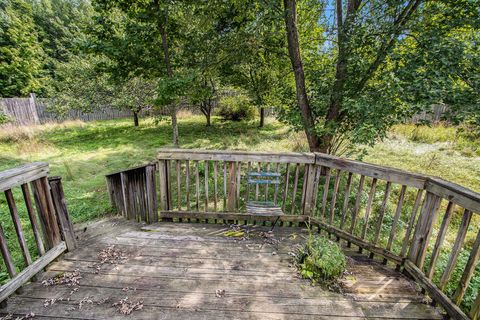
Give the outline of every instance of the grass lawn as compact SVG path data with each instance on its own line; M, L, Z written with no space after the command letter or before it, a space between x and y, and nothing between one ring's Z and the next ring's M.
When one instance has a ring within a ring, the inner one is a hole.
M51 175L59 175L63 177L65 191L70 212L75 222L84 221L101 216L110 210L106 192L104 174L142 164L154 159L158 148L171 146L171 131L168 123L157 124L151 119L142 120L139 128L133 127L130 119L86 123L74 122L6 130L0 131L0 170L10 168L22 163L34 161L45 161L51 165ZM412 139L413 126L403 125L394 128L386 140L369 149L365 161L438 176L463 185L480 192L480 157L473 152L457 151L458 147L449 132L450 128L425 128ZM289 151L306 151L307 146L301 134L292 133L282 124L272 119L268 120L264 128L258 128L256 122L246 123L222 122L215 118L212 127L205 127L203 116L181 117L179 124L181 147L187 148Z

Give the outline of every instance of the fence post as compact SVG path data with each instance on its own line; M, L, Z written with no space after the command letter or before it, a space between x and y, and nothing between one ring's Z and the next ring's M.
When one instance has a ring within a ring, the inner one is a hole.
M69 215L64 194L63 187L61 181L61 177L55 176L57 177L50 177L48 180L50 187L50 191L60 227L60 231L66 244L68 251L73 251L76 247L76 240L73 227Z
M429 242L433 227L436 221L438 211L442 198L432 193L427 192L417 223L408 256L408 259L414 263L420 270L421 268L422 270Z
M34 93L30 93L29 102L31 113L35 124L40 124L37 107L36 102L36 97Z

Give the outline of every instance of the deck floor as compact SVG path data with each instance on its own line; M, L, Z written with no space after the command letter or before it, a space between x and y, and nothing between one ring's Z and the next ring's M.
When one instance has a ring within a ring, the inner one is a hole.
M23 293L14 295L8 301L7 307L0 310L3 316L11 314L13 319L33 313L36 319L268 319L441 319L439 312L424 302L413 284L405 277L391 269L358 254L352 249L346 251L349 256L349 275L342 280L344 293L335 293L310 284L308 280L300 279L291 264L292 258L290 253L294 245L304 241L308 233L302 228L276 227L273 240L260 236L263 227L254 226L248 240L240 241L222 234L230 228L224 225L188 223L163 223L147 226L117 218L111 218L90 224L79 232L79 249L65 255L63 259L51 265L39 280L24 286ZM61 276L77 285L61 284L46 286L41 281ZM127 312L133 308L140 308L127 315L120 313L121 307Z

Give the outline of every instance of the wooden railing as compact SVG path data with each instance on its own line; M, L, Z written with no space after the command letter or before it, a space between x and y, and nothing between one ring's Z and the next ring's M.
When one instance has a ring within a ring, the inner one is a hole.
M480 274L476 269L480 254L480 235L479 230L480 194L441 179L317 153L268 153L233 151L214 151L179 149L162 149L158 154L158 163L108 175L107 179L112 205L129 218L150 222L175 219L214 222L228 220L244 223L269 220L268 218L251 216L245 213L245 205L248 199L260 199L274 196L286 214L282 219L284 224L307 222L335 236L359 247L360 251L368 251L372 259L377 256L403 270L415 279L431 297L445 309L448 315L456 319L478 319L480 312L480 294L466 307L464 298L472 278ZM284 179L278 190L268 185L250 188L247 183L246 173L254 170L279 172ZM445 240L447 235L453 236L454 245L451 249L445 266L439 266L439 257L450 249ZM461 250L468 251L469 257L465 265L458 260ZM452 279L453 272L460 268L462 273L461 279L455 283ZM468 311L469 317L461 310L460 305ZM161 212L158 216L157 197Z
M0 192L4 193L11 219L23 260L23 265L16 265L12 257L10 248L16 248L15 242L9 242L4 229L7 219L2 219L0 226L0 249L5 267L10 277L9 281L0 288L0 302L5 303L7 297L16 291L21 290L21 286L37 275L50 263L65 251L75 249L76 243L73 228L69 218L60 177L48 178L48 163L32 163L12 169L0 172ZM16 200L21 199L25 206L26 214L30 223L28 226L22 225L20 211ZM32 254L29 248L27 233L33 233L36 253ZM30 187L33 192L33 202ZM33 204L35 202L36 212Z

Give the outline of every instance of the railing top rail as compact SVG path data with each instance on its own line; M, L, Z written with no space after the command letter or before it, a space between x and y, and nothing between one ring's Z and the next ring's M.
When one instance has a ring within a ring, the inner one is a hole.
M155 162L151 162L146 164L138 166L137 166L123 170L113 172L105 175L107 177L122 173L126 172L133 171L144 168L151 165L156 165L156 163Z
M424 189L428 176L414 173L390 167L383 166L362 162L321 153L315 153L316 158L315 161L316 164L336 169L338 169L359 174L370 177L384 180L420 189Z
M157 159L170 160L196 160L229 161L242 161L263 162L286 163L299 163L314 164L315 160L315 155L312 153L278 152L258 152L219 150L184 149L160 149L157 156Z
M7 190L25 183L27 183L42 177L46 177L48 175L49 169L48 163L40 162L35 162L23 165L7 170L0 172L0 192Z
M476 213L480 213L480 193L471 190L462 186L442 179L437 177L429 177L427 181L425 186L426 190L461 206L464 208Z

